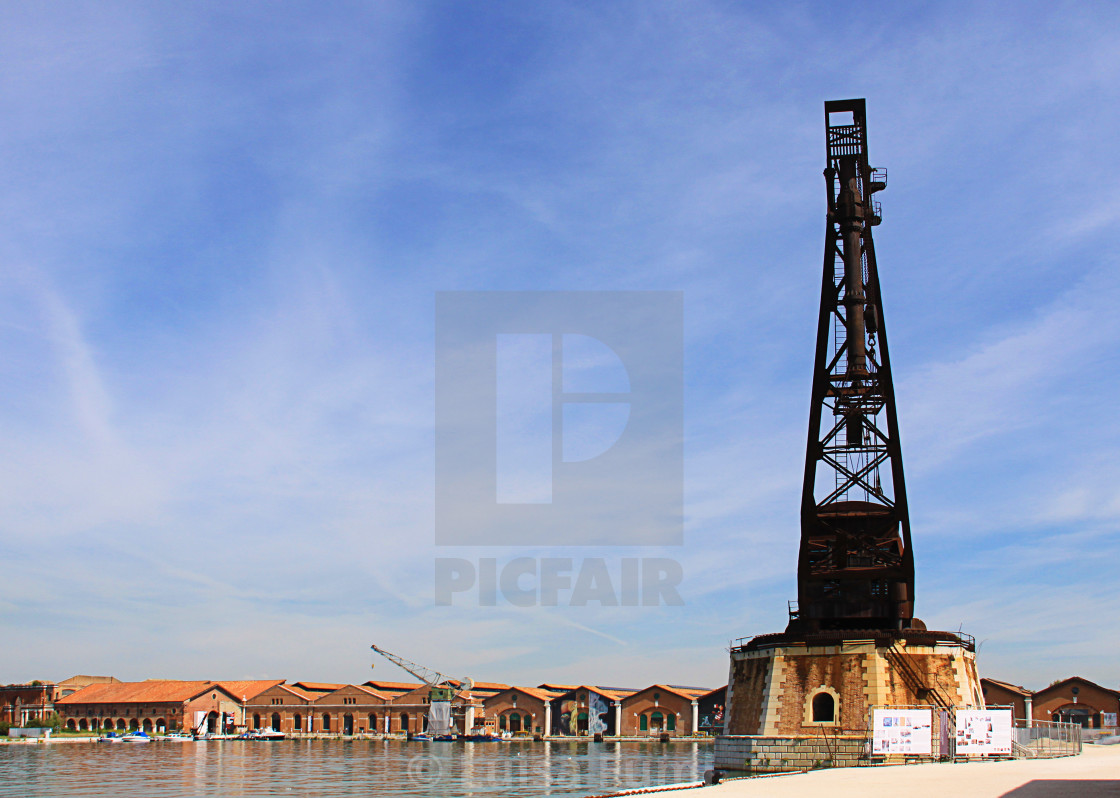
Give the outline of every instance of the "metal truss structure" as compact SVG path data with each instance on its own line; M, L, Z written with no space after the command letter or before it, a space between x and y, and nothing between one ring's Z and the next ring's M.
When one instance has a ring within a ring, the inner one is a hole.
M872 231L881 221L880 205L871 197L886 187L886 172L869 167L864 99L825 102L827 165L825 172L828 204L821 298L802 501L797 606L790 605L790 631L925 628L913 618L914 566L890 361Z

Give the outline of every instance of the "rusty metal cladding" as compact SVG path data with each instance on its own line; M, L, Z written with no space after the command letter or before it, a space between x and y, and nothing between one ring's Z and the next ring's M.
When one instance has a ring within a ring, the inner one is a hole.
M789 632L809 633L845 629L919 629L925 627L913 617L914 566L892 378L872 231L882 220L874 194L886 187L886 172L869 167L864 99L825 102L827 217L821 299L802 501L797 607L791 607Z

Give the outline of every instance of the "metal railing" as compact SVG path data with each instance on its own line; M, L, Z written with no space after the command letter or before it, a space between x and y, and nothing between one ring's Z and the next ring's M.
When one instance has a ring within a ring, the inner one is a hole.
M1076 755L1082 752L1082 728L1079 724L1032 720L1032 725L1028 728L1024 719L1016 719L1012 732L1013 749L1017 758L1049 758Z

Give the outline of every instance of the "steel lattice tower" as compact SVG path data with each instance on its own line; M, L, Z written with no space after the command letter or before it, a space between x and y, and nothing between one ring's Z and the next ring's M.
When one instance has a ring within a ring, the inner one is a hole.
M801 513L802 530L798 569L798 606L791 609L790 631L925 628L913 618L914 565L892 377L872 231L881 221L879 204L871 197L886 186L886 172L869 167L864 99L825 102L827 165L825 172L828 203L822 285Z

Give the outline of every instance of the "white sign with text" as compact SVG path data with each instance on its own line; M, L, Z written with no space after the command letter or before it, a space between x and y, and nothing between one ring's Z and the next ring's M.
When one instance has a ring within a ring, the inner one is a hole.
M932 713L930 709L883 709L875 708L873 712L873 754L899 754L932 755Z
M996 754L1010 755L1012 750L1011 743L1012 709L958 709L956 715L956 754L968 756Z

